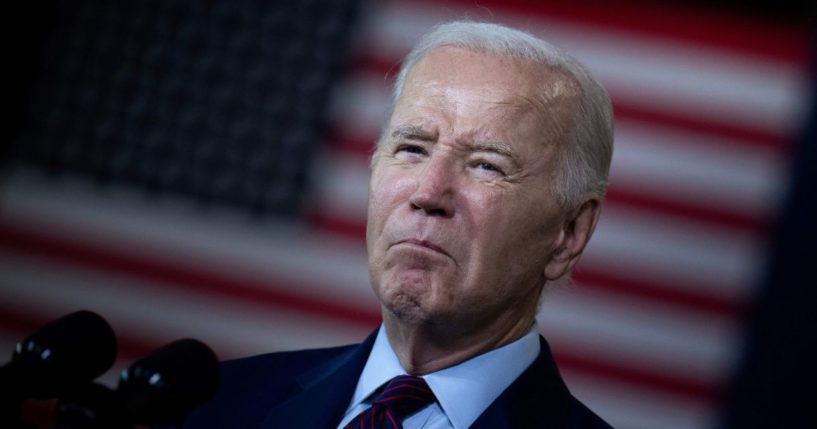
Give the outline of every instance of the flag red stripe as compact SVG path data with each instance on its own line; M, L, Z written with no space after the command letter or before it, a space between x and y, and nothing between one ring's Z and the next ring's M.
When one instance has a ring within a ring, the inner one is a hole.
M708 224L720 228L744 233L757 235L765 233L769 226L769 222L761 216L733 210L728 206L715 206L704 203L697 204L675 200L652 195L646 195L634 191L630 188L611 186L608 191L605 199L607 204L613 204L625 206L652 213L691 220L700 223Z
M381 319L379 312L338 304L332 301L308 297L291 291L299 290L295 285L283 285L270 282L261 283L236 279L220 273L198 271L156 259L148 259L109 247L103 247L66 238L0 222L0 246L39 257L100 271L126 275L170 285L199 294L204 294L294 309L315 317L337 319L350 323L373 328L379 324Z
M721 392L714 380L707 380L706 382L690 380L681 374L672 374L652 372L646 368L630 368L608 362L592 357L560 351L554 351L554 356L560 368L594 374L608 379L620 381L670 393L689 398L707 401L715 401Z
M556 0L482 0L476 3L472 0L415 0L415 5L433 10L445 10L453 7L473 13L485 10L484 14L477 14L475 18L490 19L492 15L498 12L514 13L531 19L569 21L591 25L596 28L628 33L643 37L661 38L745 53L781 62L800 65L807 64L809 56L809 23L807 17L797 20L789 18L775 21L768 16L752 16L726 7L720 10L713 8L693 7L665 2L658 3L641 0L631 0L612 2L568 2ZM393 0L389 3L406 3Z
M771 131L732 125L715 120L709 121L687 115L681 110L674 110L670 112L646 108L628 103L625 97L614 97L614 113L616 120L630 121L661 125L671 130L678 130L722 137L724 144L734 144L743 147L750 147L767 148L777 150L787 150L791 145L791 140L788 135L789 130L779 130Z
M704 312L712 315L736 318L743 317L748 304L745 300L739 297L724 298L713 294L697 293L690 291L682 285L672 284L673 279L663 279L659 281L634 278L618 273L603 272L595 269L591 266L582 266L573 273L572 279L584 289L595 289L614 292L626 296L654 301L658 303ZM707 287L701 287L702 291Z

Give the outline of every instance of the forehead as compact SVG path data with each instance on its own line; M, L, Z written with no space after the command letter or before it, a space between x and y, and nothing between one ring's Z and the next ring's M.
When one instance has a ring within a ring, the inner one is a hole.
M392 119L413 120L410 116L418 110L429 109L448 115L452 121L470 118L485 122L498 122L519 121L524 117L536 123L536 127L553 135L563 133L567 118L577 106L577 87L572 79L561 71L518 59L471 51L459 47L444 46L433 50L416 63L409 73L394 112Z
M416 63L407 76L407 83L415 83L430 80L442 82L455 82L461 85L479 85L507 89L519 93L530 92L534 80L542 78L541 73L534 64L514 58L500 56L487 53L477 52L454 46L443 46L431 50Z

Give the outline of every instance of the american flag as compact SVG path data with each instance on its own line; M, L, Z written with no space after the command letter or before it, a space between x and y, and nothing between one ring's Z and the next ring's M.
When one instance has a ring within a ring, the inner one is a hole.
M322 144L310 167L310 189L298 220L249 219L232 208L203 212L181 198L148 198L123 186L101 189L79 178L55 181L21 168L9 170L0 185L0 351L10 357L14 344L42 323L81 308L96 311L110 321L120 340L118 364L103 379L112 385L118 371L140 356L176 338L194 337L210 344L222 359L272 351L346 344L361 341L380 322L379 307L369 287L364 239L369 155L385 116L390 80L412 43L435 23L464 18L505 23L531 32L567 50L590 68L612 94L616 116L616 137L609 189L600 224L575 272L572 287L547 291L538 319L572 392L617 428L704 428L716 426L725 387L736 369L748 307L765 267L765 242L787 186L790 142L800 130L808 84L806 31L759 19L723 14L707 8L585 2L416 1L392 0L367 3L356 23L351 60L335 86Z

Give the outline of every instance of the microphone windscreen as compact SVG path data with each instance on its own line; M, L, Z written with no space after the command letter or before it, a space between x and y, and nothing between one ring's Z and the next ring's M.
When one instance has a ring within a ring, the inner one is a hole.
M118 389L125 401L126 407L134 423L145 425L167 425L177 423L197 406L212 397L218 388L220 383L218 359L211 349L202 342L191 339L182 339L164 346L151 355L137 361L121 374Z
M100 316L92 312L84 310L72 313L45 325L18 344L7 369L14 372L20 390L20 397L32 397L47 399L63 395L74 387L88 383L108 370L115 362L117 346L114 332L108 323Z

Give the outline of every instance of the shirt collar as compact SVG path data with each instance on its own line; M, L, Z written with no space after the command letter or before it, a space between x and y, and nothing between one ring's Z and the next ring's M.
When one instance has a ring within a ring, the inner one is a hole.
M508 386L530 366L539 354L538 326L535 322L528 333L519 339L502 347L474 357L459 364L423 376L455 429L464 429L469 427ZM363 402L382 385L395 376L406 374L387 339L384 326L381 325L371 352L359 380L350 405L350 409Z

